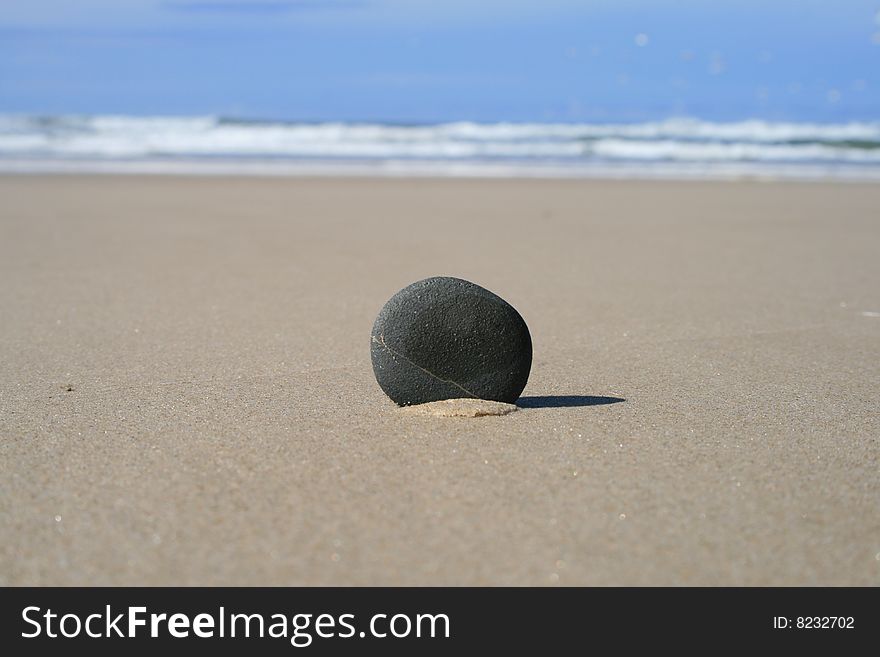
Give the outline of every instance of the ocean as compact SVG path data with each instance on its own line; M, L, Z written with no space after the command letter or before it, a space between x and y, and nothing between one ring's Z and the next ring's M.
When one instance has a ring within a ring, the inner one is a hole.
M458 122L424 125L341 122L290 122L241 120L215 116L179 117L0 115L0 171L8 173L71 172L290 175L350 175L504 177L561 177L738 178L880 180L880 121L824 124L754 120L724 123L685 118L639 123L488 123Z

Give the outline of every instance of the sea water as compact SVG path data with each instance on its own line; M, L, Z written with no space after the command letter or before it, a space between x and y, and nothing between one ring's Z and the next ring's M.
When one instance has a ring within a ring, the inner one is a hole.
M685 118L638 123L493 123L389 124L346 122L321 123L241 120L214 116L177 117L0 115L0 172L90 171L128 173L331 175L338 174L475 176L737 178L745 177L880 180L880 122L820 123L776 122L757 120L724 123Z

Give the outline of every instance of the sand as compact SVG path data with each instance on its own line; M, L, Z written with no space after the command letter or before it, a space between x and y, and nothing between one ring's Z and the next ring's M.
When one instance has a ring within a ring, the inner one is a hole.
M401 413L416 415L422 415L434 417L467 417L471 418L495 416L503 416L518 410L516 405L507 403L480 399L466 398L457 398L406 406L400 408Z
M339 585L880 584L880 188L857 184L173 178L0 177L0 584ZM430 275L455 275L479 283L511 302L531 326L534 366L519 411L503 417L441 418L405 415L385 398L372 377L369 352L370 326L383 303L402 286Z

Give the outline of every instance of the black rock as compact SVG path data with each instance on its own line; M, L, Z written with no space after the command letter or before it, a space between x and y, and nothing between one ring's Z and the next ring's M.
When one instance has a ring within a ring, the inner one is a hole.
M411 284L394 295L381 310L373 327L371 343L372 364L377 381L386 394L399 405L410 405L454 398L475 398L514 403L525 387L531 366L532 346L530 334L524 320L510 304L484 288L464 280L450 277L433 277Z

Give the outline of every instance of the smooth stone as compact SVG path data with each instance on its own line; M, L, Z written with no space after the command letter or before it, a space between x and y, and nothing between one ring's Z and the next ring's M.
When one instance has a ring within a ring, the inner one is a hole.
M500 402L481 399L465 398L449 399L401 407L399 412L415 415L421 415L435 417L463 417L472 418L488 416L502 416L519 410L516 405Z
M532 360L532 341L525 321L511 305L493 293L471 282L451 277L433 277L409 285L393 296L380 311L373 328L371 343L372 364L377 381L385 393L399 405L421 404L448 399L469 398L512 403L519 397L527 382Z

